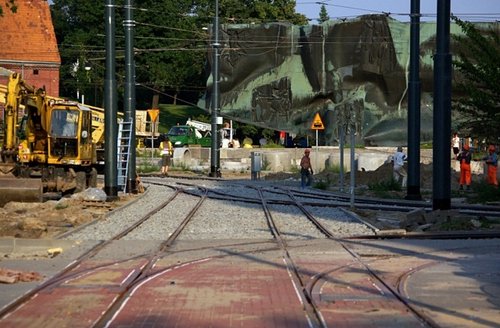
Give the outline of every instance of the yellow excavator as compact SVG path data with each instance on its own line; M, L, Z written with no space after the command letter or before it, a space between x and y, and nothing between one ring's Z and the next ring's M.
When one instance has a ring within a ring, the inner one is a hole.
M97 182L97 167L103 164L98 161L96 153L99 146L93 139L93 110L87 106L77 103L47 96L43 88L35 88L25 83L17 73L11 73L5 92L3 123L3 143L0 152L1 161L0 166L0 206L11 200L20 201L40 201L43 192L57 192L62 194L83 190L88 187L95 187ZM94 124L103 130L104 123Z

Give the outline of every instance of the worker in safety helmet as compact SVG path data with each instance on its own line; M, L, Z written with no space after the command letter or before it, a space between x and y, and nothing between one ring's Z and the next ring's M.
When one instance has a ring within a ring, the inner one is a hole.
M496 149L494 145L490 145L488 149L488 155L483 158L483 159L487 165L487 178L488 184L490 184L498 187L497 174L498 156L496 152Z
M462 190L465 183L467 191L468 190L470 190L471 178L471 167L470 163L471 163L472 156L470 152L470 148L468 144L464 144L462 148L462 151L457 155L457 159L460 163L460 178L459 182L460 186L459 189Z
M304 149L304 154L302 158L300 163L301 183L301 187L303 188L308 187L311 185L312 181L312 176L313 172L310 157L309 158L310 153L310 149Z

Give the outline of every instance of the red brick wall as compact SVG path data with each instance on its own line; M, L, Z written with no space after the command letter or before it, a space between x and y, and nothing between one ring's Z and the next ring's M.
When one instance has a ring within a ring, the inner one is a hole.
M33 67L27 66L23 67L10 65L3 65L3 67L21 74L24 81L28 84L38 88L45 86L46 91L47 95L55 97L59 97L59 67ZM7 84L8 77L0 77L0 84ZM35 74L34 70L38 70L38 74Z

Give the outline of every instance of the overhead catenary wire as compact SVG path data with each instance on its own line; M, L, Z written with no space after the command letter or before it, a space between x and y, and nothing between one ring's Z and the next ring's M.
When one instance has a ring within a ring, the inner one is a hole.
M332 19L354 18L364 14L383 14L389 16L407 17L408 19L412 16L410 12L388 12L375 9L371 8L361 7L357 7L341 5L327 2L328 1L297 1L296 4L305 4L303 5L312 4L322 5L329 7L347 9L360 12L360 15L354 15L328 16ZM465 20L465 18L474 18L474 21L494 21L500 19L500 13L483 13L463 12L461 13L453 13L453 15ZM437 13L421 13L421 18L436 18ZM319 20L319 17L307 17L309 21Z
M360 14L332 16L329 16L331 20L341 20L357 18L361 15L372 14L381 14L392 17L394 16L399 17L407 17L408 19L412 16L410 12L391 12L383 11L371 8L348 6L330 3L323 1L297 1L296 4L314 4L351 10L360 12ZM453 15L458 17L463 20L467 20L477 22L490 22L500 20L500 13L483 13L463 12L461 13L452 13ZM260 23L287 22L283 20L254 18L222 17L221 18L233 23L237 22ZM157 10L138 7L132 7L133 10L154 13L163 13ZM421 13L421 17L431 19L436 17L436 13ZM189 17L198 16L192 12L188 12L184 14L180 13L179 16L184 17ZM309 21L317 21L321 19L318 17L305 17ZM118 8L124 6L116 5L114 6Z
M188 38L174 37L170 38L160 37L145 37L135 36L139 39L150 40L160 40L180 42L189 42L193 43L200 42L205 42L208 44L204 47L193 48L191 45L182 47L175 47L137 48L135 50L136 55L147 53L173 51L185 51L208 52L212 48L208 45L209 39L209 34L203 31L192 30L146 23L136 22L137 25L166 29L193 34L199 34L205 38ZM299 44L296 42L291 42L288 37L284 36L282 40L274 38L268 40L267 37L256 35L253 40L238 40L238 44L247 45L263 44L246 48L244 47L224 46L224 52L235 51L241 51L249 49L255 52L247 54L250 56L257 56L266 55L271 52L280 49L289 49L290 44ZM328 44L332 45L337 44L353 44L362 45L365 41L360 41L356 38L349 42L349 37L337 37L332 41L315 41L301 42L302 45ZM379 40L373 39L365 44L374 44L380 42L382 45L390 41L383 37ZM99 46L91 46L91 50L85 49L89 53L104 53L105 49L99 50ZM76 47L81 47L81 45L70 45L77 51ZM146 87L146 84L137 84L142 86ZM406 43L406 41L398 41L402 43ZM268 42L271 46L265 46ZM383 12L377 12L379 13L388 14ZM402 12L401 15L407 15ZM475 14L477 17L481 14ZM170 87L179 87L171 85ZM318 35L318 38L322 37ZM123 49L118 51L124 51Z
M207 43L206 47L193 48L179 47L164 47L148 49L137 49L138 51L143 52L174 51L209 51L211 47L208 44L208 33L199 31L201 32L186 29L182 29L169 26L164 26L153 24L143 23L135 21L137 25L141 25L164 29L168 29L193 34L193 33L205 36L205 38L192 38L170 37L149 37L134 36L138 39L150 40L156 40L194 42L205 42ZM277 40L273 37L266 40L269 37L256 35L252 36L252 40L246 40L242 39L238 40L238 44L253 43L268 43L275 44ZM326 42L320 41L314 41L300 42L304 45L325 44L345 44L349 42L344 41L352 37L341 37L337 36L334 40L330 39ZM99 51L99 46L85 46L85 53L105 53L104 47ZM284 36L280 44L287 48L290 44L296 44L296 42L289 41L289 37ZM225 47L225 51L237 51L241 49L241 47ZM77 48L81 48L83 45L71 44L69 46L76 48L75 52L81 52ZM361 44L364 42L357 39L353 39L352 42ZM377 37L371 39L369 43L372 44L377 40ZM387 42L386 38L381 36L381 42L383 43ZM65 49L68 45L60 45L60 49ZM394 41L392 42L407 43L403 39L402 41ZM124 51L124 49L118 48L117 51ZM309 38L314 37L314 35L310 35ZM88 50L89 47L95 49ZM497 15L500 19L500 14Z

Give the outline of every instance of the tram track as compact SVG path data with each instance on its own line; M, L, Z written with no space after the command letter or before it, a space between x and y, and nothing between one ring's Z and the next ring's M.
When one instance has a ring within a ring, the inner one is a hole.
M101 318L105 318L110 310L115 307L115 303L119 303L123 298L127 290L136 283L149 275L154 264L171 245L179 235L191 219L206 198L206 194L201 196L199 200L177 227L164 241L159 244L157 248L153 253L116 262L107 263L102 265L85 267L85 262L91 259L100 252L115 241L120 240L145 223L152 217L171 203L179 194L182 190L177 188L172 196L139 218L136 222L122 230L111 238L98 243L87 251L56 275L39 286L4 308L0 312L0 325L5 318L7 320L18 309L22 307L26 309L30 300L46 290L51 290L66 283L73 281L79 277L89 275L97 271L101 271L108 267L129 261L139 260L144 257L147 261L140 261L138 267L133 269L120 287L122 291L115 297L113 302L103 314ZM91 326L98 326L101 319L97 319ZM84 266L83 270L77 269ZM33 306L41 306L35 303Z

